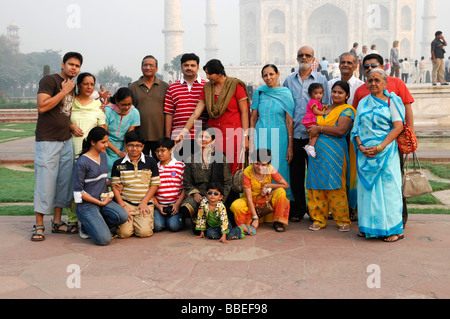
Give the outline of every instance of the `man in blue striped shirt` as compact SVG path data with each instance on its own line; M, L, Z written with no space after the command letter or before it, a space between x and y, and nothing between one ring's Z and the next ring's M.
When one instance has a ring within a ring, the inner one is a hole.
M322 101L326 102L330 100L328 90L328 84L326 79L322 74L312 71L312 65L315 60L314 55L314 50L308 46L303 46L298 50L297 60L299 64L299 70L286 78L283 85L292 91L295 103L294 118L294 136L288 138L293 138L294 156L291 165L290 179L291 177L291 188L296 201L291 203L290 214L290 222L299 222L307 212L307 208L305 196L305 170L308 156L304 148L309 143L309 135L306 130L306 127L301 123L306 113L306 108L310 98L308 94L308 89L311 83L321 83L324 89L324 95Z

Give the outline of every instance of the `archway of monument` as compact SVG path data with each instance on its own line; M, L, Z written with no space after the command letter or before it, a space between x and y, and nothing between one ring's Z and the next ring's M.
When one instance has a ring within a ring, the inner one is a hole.
M313 11L307 22L307 28L306 43L308 43L314 48L316 60L320 61L324 57L329 61L333 61L343 53L350 51L348 35L348 18L346 14L342 9L330 4L325 4Z

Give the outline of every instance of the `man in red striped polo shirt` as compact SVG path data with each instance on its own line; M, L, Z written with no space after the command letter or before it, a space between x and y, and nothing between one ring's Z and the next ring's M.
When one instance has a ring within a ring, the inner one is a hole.
M172 84L166 92L164 112L165 114L165 137L177 137L184 127L197 106L199 97L206 81L201 78L198 73L199 69L199 57L193 53L187 53L182 56L181 61L181 66L182 76L180 80ZM194 138L194 126L189 135L184 136L189 140L184 143L184 148L189 148L191 142ZM202 121L202 125L206 124L207 114L205 111L200 118Z

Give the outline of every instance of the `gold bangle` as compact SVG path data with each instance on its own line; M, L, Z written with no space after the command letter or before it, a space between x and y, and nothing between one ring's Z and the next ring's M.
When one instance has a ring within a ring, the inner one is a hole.
M377 146L377 152L380 153L385 149L381 146L381 144Z
M323 133L323 126L320 126L320 133Z

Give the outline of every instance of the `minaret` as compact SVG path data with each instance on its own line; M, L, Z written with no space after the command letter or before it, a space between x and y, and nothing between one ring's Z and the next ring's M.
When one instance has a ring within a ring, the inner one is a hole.
M7 28L7 36L8 38L11 42L12 47L15 54L19 53L20 40L19 33L19 27L16 23L12 22Z
M423 32L421 44L421 56L424 56L428 60L429 57L431 57L431 43L435 37L434 35L437 30L435 30L436 13L435 8L435 0L427 0L424 5L424 14L422 18L423 20Z
M184 30L182 30L180 0L165 0L164 21L164 28L163 33L165 37L165 63L170 64L175 57L183 53L183 36Z
M212 59L217 59L219 50L217 46L217 37L216 32L217 28L216 19L216 9L215 0L206 0L206 21L205 25L206 29L206 46L205 50L206 54L206 62Z

